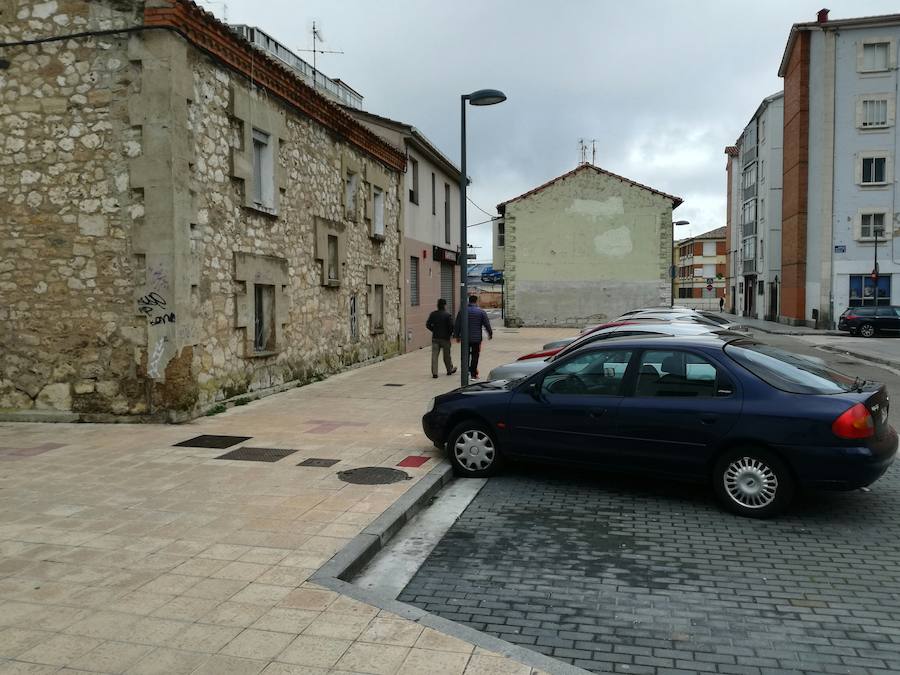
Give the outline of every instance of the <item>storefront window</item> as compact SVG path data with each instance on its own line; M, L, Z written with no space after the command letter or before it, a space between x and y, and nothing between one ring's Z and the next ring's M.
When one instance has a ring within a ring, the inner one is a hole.
M882 305L887 306L891 304L891 275L878 276L877 293L877 301L876 303L875 280L869 275L851 275L849 281L849 306Z

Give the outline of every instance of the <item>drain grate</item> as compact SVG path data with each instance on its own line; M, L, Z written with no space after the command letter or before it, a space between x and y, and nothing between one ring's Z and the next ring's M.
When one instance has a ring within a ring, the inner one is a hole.
M387 383L382 386L389 387L400 387L404 386L404 384L396 383Z
M217 449L224 449L248 440L253 437L228 436L224 435L200 435L185 441L174 444L174 447L197 447Z
M338 473L338 478L348 483L365 485L388 484L411 479L409 475L402 471L396 469L383 467L363 467L339 472Z
M297 466L314 467L330 467L338 463L341 460L335 459L309 458L298 464Z
M247 447L241 447L215 459L232 460L257 461L264 462L275 462L298 451L294 449L265 448Z

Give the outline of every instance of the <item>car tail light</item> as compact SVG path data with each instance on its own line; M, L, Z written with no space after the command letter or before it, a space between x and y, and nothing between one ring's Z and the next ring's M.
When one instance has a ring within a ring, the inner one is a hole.
M842 318L846 320L854 320L858 318L856 315L851 314L846 314L848 315L844 315Z
M832 425L832 430L835 435L841 438L848 439L861 439L873 436L875 432L874 424L874 420L868 409L861 403L857 403L842 414L836 419Z

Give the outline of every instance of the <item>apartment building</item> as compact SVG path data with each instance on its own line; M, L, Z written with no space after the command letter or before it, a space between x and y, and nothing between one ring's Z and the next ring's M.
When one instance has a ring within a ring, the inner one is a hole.
M900 39L900 14L833 20L821 9L815 22L792 25L778 74L784 78L784 129L781 291L779 315L783 322L828 325L849 305L900 303L900 264L900 252L896 251L897 191L895 176L897 153L896 109L898 102L897 46Z
M674 259L677 273L674 282L673 296L678 304L699 309L719 309L719 299L726 296L726 227L721 227L705 233L675 242Z
M401 289L404 323L405 352L430 346L432 337L425 324L439 297L447 300L447 308L453 315L458 305L459 271L459 181L460 171L417 127L368 112L347 107L346 111L364 126L396 147L403 148L407 158L407 168L404 180L402 277L404 281Z
M727 184L726 251L727 263L726 282L729 311L747 317L775 320L778 316L781 254L782 178L784 92L777 92L762 101L734 145L726 147L727 165Z

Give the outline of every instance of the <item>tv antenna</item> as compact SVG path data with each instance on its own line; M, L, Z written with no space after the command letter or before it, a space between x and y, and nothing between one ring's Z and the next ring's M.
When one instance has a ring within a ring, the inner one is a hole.
M596 166L596 139L592 139L591 142L591 164L595 166Z
M311 28L313 46L312 49L298 49L297 52L311 52L313 56L313 83L315 89L317 81L317 54L344 54L343 50L326 50L317 48L317 42L325 43L325 39L322 35L320 26L317 26L317 22L313 20Z

